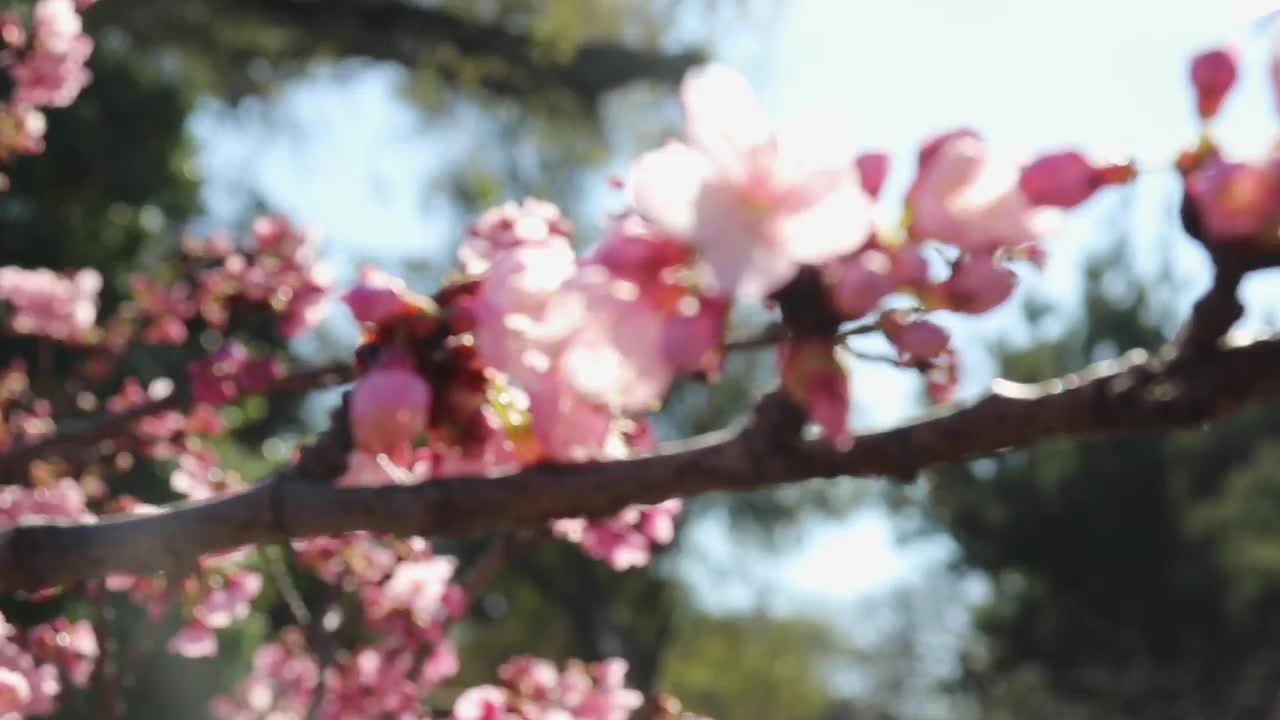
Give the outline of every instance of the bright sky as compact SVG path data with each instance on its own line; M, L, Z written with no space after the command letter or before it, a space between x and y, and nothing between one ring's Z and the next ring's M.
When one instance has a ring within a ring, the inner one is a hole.
M1267 73L1270 32L1251 28L1237 9L1256 0L929 0L779 0L778 17L751 34L721 39L717 55L751 75L769 107L780 117L817 111L843 114L866 146L889 149L898 159L889 194L899 193L919 140L962 124L981 130L998 149L1016 154L1075 145L1094 153L1136 156L1145 167L1166 167L1176 151L1196 136L1186 69L1192 52L1225 41L1243 42L1246 56L1242 81L1218 126L1230 149L1255 152L1272 139L1278 126ZM224 198L247 185L262 193L269 205L322 230L347 274L355 257L395 263L407 256L431 260L456 226L445 202L432 198L431 180L466 151L467 123L427 131L421 116L394 98L399 72L383 67L346 76L320 76L288 92L280 113L207 109L195 121L215 216L233 211ZM885 513L872 509L813 534L790 561L741 578L741 588L719 583L706 594L725 608L759 600L761 583L777 608L840 604L926 572L945 556L945 547L898 548ZM855 381L859 426L879 426L910 415L918 384L904 373L861 367ZM1115 197L1098 199L1052 241L1050 270L1031 282L1063 298L1078 289L1076 268L1096 228L1092 220L1117 203ZM978 340L1010 326L1016 311L977 323L954 323L962 348L973 352L963 388L977 393L989 379L993 368L983 360ZM1167 215L1169 176L1145 176L1130 219L1138 233L1160 227ZM1188 270L1186 303L1207 283L1202 260L1186 242L1175 248L1147 242L1148 263L1171 257ZM723 527L711 522L694 535L710 566L737 567Z

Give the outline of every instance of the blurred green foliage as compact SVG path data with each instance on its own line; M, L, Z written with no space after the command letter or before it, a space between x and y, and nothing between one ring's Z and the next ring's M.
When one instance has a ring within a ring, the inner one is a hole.
M1264 718L1276 713L1280 687L1280 627L1275 610L1280 599L1280 492L1275 473L1280 454L1280 411L1258 407L1193 431L1076 440L1060 439L933 473L928 508L936 524L959 543L961 564L990 578L994 596L976 612L976 634L965 657L961 691L977 700L978 717L1170 720ZM1156 348L1167 339L1154 321L1161 294L1174 290L1157 284L1117 300L1103 292L1103 274L1123 272L1125 257L1110 257L1095 266L1090 279L1085 321L1058 342L1005 354L1003 375L1024 381L1057 376L1128 347ZM1143 288L1143 281L1127 274L1128 287Z

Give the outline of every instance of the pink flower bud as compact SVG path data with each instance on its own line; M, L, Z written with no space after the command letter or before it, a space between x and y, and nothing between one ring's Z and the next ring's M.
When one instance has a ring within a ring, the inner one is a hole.
M1211 241L1236 241L1256 238L1280 221L1280 168L1275 161L1260 165L1232 162L1211 159L1185 178L1186 191L1198 210L1205 232Z
M949 335L946 330L931 321L922 319L911 319L907 313L899 312L891 312L884 315L880 322L886 336L898 349L904 363L911 365L929 361L938 356L947 349L949 342Z
M1023 168L1019 184L1021 191L1032 204L1065 207L1074 207L1089 198L1098 187L1098 174L1093 165L1080 153L1068 151L1042 156Z
M852 444L852 436L848 429L848 418L850 400L847 374L834 355L833 338L802 338L783 343L779 350L779 358L784 389L793 401L804 407L810 420L821 428L827 439L837 448L845 449Z
M1229 47L1207 51L1196 56L1191 64L1191 80L1196 92L1197 108L1201 118L1207 119L1216 115L1223 101L1235 82L1237 75L1237 50L1233 47Z
M856 319L869 313L882 298L894 291L896 284L892 274L892 262L889 256L878 250L866 250L838 264L839 275L831 291L831 301L836 310L846 319Z
M26 42L26 33L21 22L15 13L8 12L0 16L0 43L12 48L20 48L24 46Z
M218 640L216 635L210 628L196 621L192 621L179 630L170 640L168 644L169 651L184 657L193 658L213 657L218 651Z
M860 176L863 189L874 199L878 196L889 171L890 159L886 153L880 152L870 152L859 155L856 161L856 166Z
M358 381L352 393L350 404L350 423L356 447L370 453L384 453L396 458L408 456L413 441L424 429L428 416L431 399L430 387L425 380L403 362L395 358L380 363Z
M380 270L370 267L361 270L360 283L346 293L342 298L358 322L369 325L378 325L391 319L405 307L405 296L408 291L403 280Z
M951 277L937 288L941 295L940 306L959 312L976 314L986 312L1001 304L1011 295L1016 283L1015 274L989 254L965 255L953 265Z

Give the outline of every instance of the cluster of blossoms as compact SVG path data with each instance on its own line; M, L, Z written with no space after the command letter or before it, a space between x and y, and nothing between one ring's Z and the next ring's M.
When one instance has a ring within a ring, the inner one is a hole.
M0 267L0 301L8 304L11 308L7 318L7 328L16 334L39 335L63 342L89 342L97 337L98 297L103 281L100 273L92 269L83 269L71 274L60 274L48 269L28 269L11 266Z
M335 719L353 717L423 718L422 698L458 671L457 651L444 635L448 624L463 612L462 588L452 582L457 563L453 557L435 555L424 539L392 540L358 533L340 538L316 538L294 542L299 562L325 581L356 594L365 620L376 639L361 647L345 648L325 667L320 669L297 628L286 628L275 642L263 646L256 652L251 673L233 693L216 699L212 708L215 717L226 720L268 717L302 717L322 686L318 717Z
M834 443L848 444L848 376L835 347L842 323L873 318L899 351L901 364L924 371L936 399L946 399L957 371L947 332L924 316L931 310L984 313L1008 298L1017 282L1009 262L1040 259L1039 243L1063 208L1081 203L1100 187L1132 178L1132 166L1096 164L1074 151L1049 155L1026 165L998 160L974 131L951 132L923 146L901 227L877 228L872 207L889 167L884 154L833 153L831 139L799 127L775 133L743 78L716 64L691 71L682 88L687 140L671 142L638 158L627 181L632 207L612 218L601 244L581 257L572 248L573 227L552 204L531 199L490 209L471 227L458 253L460 273L433 298L414 295L400 279L369 269L345 300L367 331L364 374L353 392L350 409L357 452L382 456L417 470L402 476L418 481L463 470L488 472L545 461L576 462L618 459L647 449L652 437L646 416L659 407L675 378L683 374L715 378L725 350L725 322L733 301L779 303L790 335L779 348L783 386ZM632 508L603 522L557 521L552 528L620 569L647 562L650 544L668 542L678 503ZM804 308L788 298L807 291Z
M22 642L21 632L0 616L0 716L17 718L50 714L56 707L56 699L62 690L58 661L66 657L69 669L75 670L74 679L87 678L92 666L92 658L97 656L98 651L96 639L91 628L82 622L73 626L63 621L57 629L51 625L37 626L27 633L29 642ZM81 669L82 660L89 658L89 673ZM50 648L51 632L53 642Z
M130 471L138 457L172 466L169 486L174 496L200 501L244 489L238 474L224 470L209 440L227 429L218 409L248 393L267 392L284 371L277 357L248 350L262 332L288 338L315 323L324 307L329 283L317 258L315 239L278 217L263 217L254 222L250 239L240 247L221 236L184 240L179 261L130 278L131 295L105 320L98 321L102 276L91 268L64 275L46 269L0 268L0 315L8 332L53 340L85 359L66 390L81 411L121 415L147 409L109 441L68 452L55 459L31 463L24 478L7 478L0 490L0 527L40 521L95 522L102 513L156 513L162 508L122 495L112 497L103 473ZM240 551L201 558L195 574L185 578L111 575L89 592L125 593L159 627L165 627L175 610L184 620L165 644L171 652L188 657L207 657L218 653L218 632L247 618L265 583L251 552ZM58 618L21 634L8 633L0 648L0 717L48 715L64 688L84 686L97 659L97 639L90 623ZM24 362L16 359L0 373L0 448L14 448L53 435L65 411L35 393ZM186 367L185 393L167 376L144 382L133 376L115 377L128 369L128 354L135 344L180 345L195 333L213 329L232 339ZM106 382L119 382L117 391L99 400ZM36 601L57 596L55 591L33 596ZM264 331L263 316L270 318L272 330ZM110 461L105 467L97 462L100 453Z
M403 280L369 267L343 299L364 331L346 417L354 446L338 485L363 486L488 476L542 463L607 463L655 450L652 417L678 377L717 378L727 349L725 324L736 302L778 309L784 331L777 351L781 389L834 446L849 446L850 381L840 339L849 328L879 330L896 350L898 364L922 373L932 400L947 401L958 379L955 352L935 313L987 313L1008 299L1017 285L1017 264L1043 262L1042 241L1066 210L1135 175L1132 164L1100 162L1068 150L1024 162L1000 158L978 133L961 128L925 142L918 153L900 222L882 227L874 208L890 168L887 155L841 146L839 139L805 126L774 130L742 76L712 64L692 70L681 87L686 133L637 159L626 178L627 206L610 218L600 243L588 252L575 252L574 227L554 204L532 198L491 208L470 226L458 252L458 270L434 296L414 294ZM220 334L225 342L185 367L188 407L171 403L130 421L130 435L82 451L112 455L116 471L128 470L134 454L171 464L169 490L196 502L244 490L242 478L223 469L208 439L227 430L217 408L275 387L285 369L252 332L264 311L272 318L272 339L290 338L319 320L329 287L313 238L279 217L262 217L243 247L222 236L185 239L177 269L129 278L130 296L106 322L98 323L99 274L0 267L0 294L7 330L93 349L82 375L96 382L116 377L127 348L135 342L190 347L193 334ZM335 629L359 616L360 632L344 634L349 645L321 653L309 628L288 627L256 651L249 676L210 708L216 718L372 717L429 718L423 699L459 670L448 629L467 609L455 558L435 553L426 539L353 534L293 541L296 565L354 602L326 608L318 626ZM89 80L83 65L91 49L72 0L37 0L30 34L12 14L0 18L0 61L14 80L14 93L0 108L0 161L40 150L44 108L67 105ZM451 720L625 720L646 702L625 684L626 662L615 658L591 665L518 657L499 668L500 684L465 689L451 708ZM256 556L244 549L203 558L191 578L109 576L99 589L126 595L158 623L176 609L183 621L166 646L183 657L207 657L218 653L218 632L246 619L264 591ZM1256 162L1227 161L1205 133L1200 145L1180 158L1188 202L1213 247L1275 252L1280 221L1280 153ZM98 640L89 622L58 618L21 632L0 620L0 717L48 714L65 684L84 686L98 658ZM89 462L67 457L60 463L33 463L25 483L0 487L0 528L39 518L89 523L105 512L154 513L162 508L110 492ZM609 518L555 518L547 530L619 571L646 565L657 548L673 542L682 502L627 506ZM30 395L24 367L17 363L0 372L0 449L46 436L55 430L53 404ZM1227 98L1237 75L1234 50L1204 52L1191 65L1197 112L1207 124ZM177 398L173 380L124 378L105 404L109 412L126 413ZM679 716L676 703L656 698L659 718Z
M1197 56L1192 64L1191 77L1201 118L1207 124L1200 145L1179 157L1178 168L1183 175L1187 198L1193 203L1205 234L1218 248L1242 251L1264 251L1277 247L1280 225L1280 146L1271 148L1262 158L1251 160L1229 160L1209 137L1207 125L1218 112L1236 82L1238 51L1233 47L1208 50ZM1271 69L1273 83L1280 98L1280 54Z
M288 339L314 326L326 311L331 279L328 266L318 260L318 239L281 216L260 216L253 221L249 238L240 246L219 233L206 238L186 237L181 244L184 269L178 277L160 278L138 273L130 278L130 300L119 319L125 330L116 334L122 342L132 340L140 324L143 341L161 345L182 345L189 337L191 325L195 320L220 331L234 330L237 312L246 308L265 309L273 315L282 335ZM268 368L258 366L245 374L253 375ZM216 404L228 403L238 393ZM243 354L243 346L231 352Z
M93 40L84 33L80 12L96 0L37 0L34 6L29 31L14 12L0 14L0 68L7 72L12 88L8 100L0 100L0 163L5 163L20 155L34 155L43 151L46 126L43 108L64 108L72 104L92 78L86 66L94 46ZM0 172L0 192L7 188L7 178Z
M643 705L644 699L640 692L624 687L628 663L618 658L590 664L572 660L561 670L548 660L524 656L513 658L497 669L502 685L485 685L467 689L455 702L450 720L624 720Z

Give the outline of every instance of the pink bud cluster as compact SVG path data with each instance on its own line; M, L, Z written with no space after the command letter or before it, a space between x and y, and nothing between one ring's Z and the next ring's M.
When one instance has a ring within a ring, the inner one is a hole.
M0 717L18 718L51 714L55 710L57 698L63 690L58 665L47 660L41 660L23 645L17 629L0 616ZM45 631L36 631L36 647L43 647L42 635ZM80 649L87 650L87 642L82 640L77 643ZM96 639L92 644L96 655Z
M102 286L102 277L96 270L84 269L71 274L62 274L46 269L28 269L11 266L0 267L0 300L10 306L7 323L9 329L17 334L39 335L66 342L86 342L94 339L98 307L98 296Z
M193 397L199 402L217 406L234 402L243 394L253 394L265 392L284 375L284 366L274 357L254 357L244 345L236 341L229 341L208 357L194 361L188 367L188 377Z
M32 655L59 668L63 675L76 687L83 688L87 686L100 653L97 636L91 623L86 620L73 621L61 617L36 626L28 632L28 645Z
M1225 158L1206 132L1198 148L1183 154L1178 166L1183 174L1186 195L1196 209L1204 240L1214 246L1230 246L1263 249L1276 247L1280 224L1280 150L1273 148L1260 159L1244 161ZM1200 115L1206 121L1215 116L1237 79L1238 50L1233 47L1209 49L1196 56L1191 65L1191 78ZM1273 80L1280 98L1280 59L1272 65ZM1280 58L1280 46L1275 57Z
M466 690L455 702L450 720L625 720L643 704L644 697L637 691L624 687L628 667L625 660L613 658L590 664L571 660L561 669L549 660L525 656L514 657L497 670L502 685L483 685Z
M262 590L263 580L261 573L243 567L241 553L234 554L202 562L204 574L183 581L183 589L190 620L169 640L168 647L171 652L188 658L211 657L218 653L217 632L249 617L252 602Z
M683 509L683 502L679 499L671 499L655 505L632 505L612 517L593 522L580 518L555 519L551 525L552 532L558 537L578 544L586 555L605 561L615 572L648 565L651 558L653 546L669 545L675 537L675 521Z
M65 477L51 482L33 487L10 485L0 487L0 528L16 526L21 522L73 521L78 522L94 521L95 515L88 510L85 494L80 484L73 478Z
M357 451L344 483L419 482L431 476L484 473L543 460L576 461L627 456L643 438L643 414L656 408L678 371L712 374L718 371L727 301L699 292L687 249L630 213L618 217L602 245L589 257L577 259L570 241L571 227L551 204L531 199L489 210L470 230L458 256L470 273L431 299L414 295L397 279L370 269L344 298L366 330L371 365L351 393L350 420ZM588 553L620 568L646 564L652 545L670 543L679 503L627 509L615 517L592 524L568 518L555 524L556 534L581 544ZM379 456L412 470L398 474L368 460Z
M251 251L237 251L217 237L203 243L188 241L185 245L189 252L204 254L218 262L197 274L196 303L203 318L215 328L226 328L237 301L268 307L277 317L281 331L285 337L292 337L316 324L323 316L330 280L326 267L317 261L318 243L314 236L292 225L282 216L260 216L252 222Z
M12 84L10 98L0 102L0 163L8 162L18 155L34 155L43 151L46 123L42 108L65 108L74 102L91 78L87 63L94 47L93 40L83 32L82 20L78 12L91 3L69 0L37 0L33 8L30 29L25 28L17 15L11 12L0 15L0 68L9 74ZM0 192L7 186L7 178L0 173Z
M384 540L360 533L339 538L317 538L294 542L300 563L326 581L355 592L367 627L376 635L368 644L342 652L332 665L320 670L301 646L297 628L285 628L277 642L263 646L256 655L251 673L234 692L216 699L210 710L221 720L270 716L309 707L322 675L325 679L318 717L335 719L353 717L427 717L420 708L424 696L458 671L458 659L454 646L445 638L446 625L460 615L464 606L461 588L452 582L457 560L434 554L424 539Z

